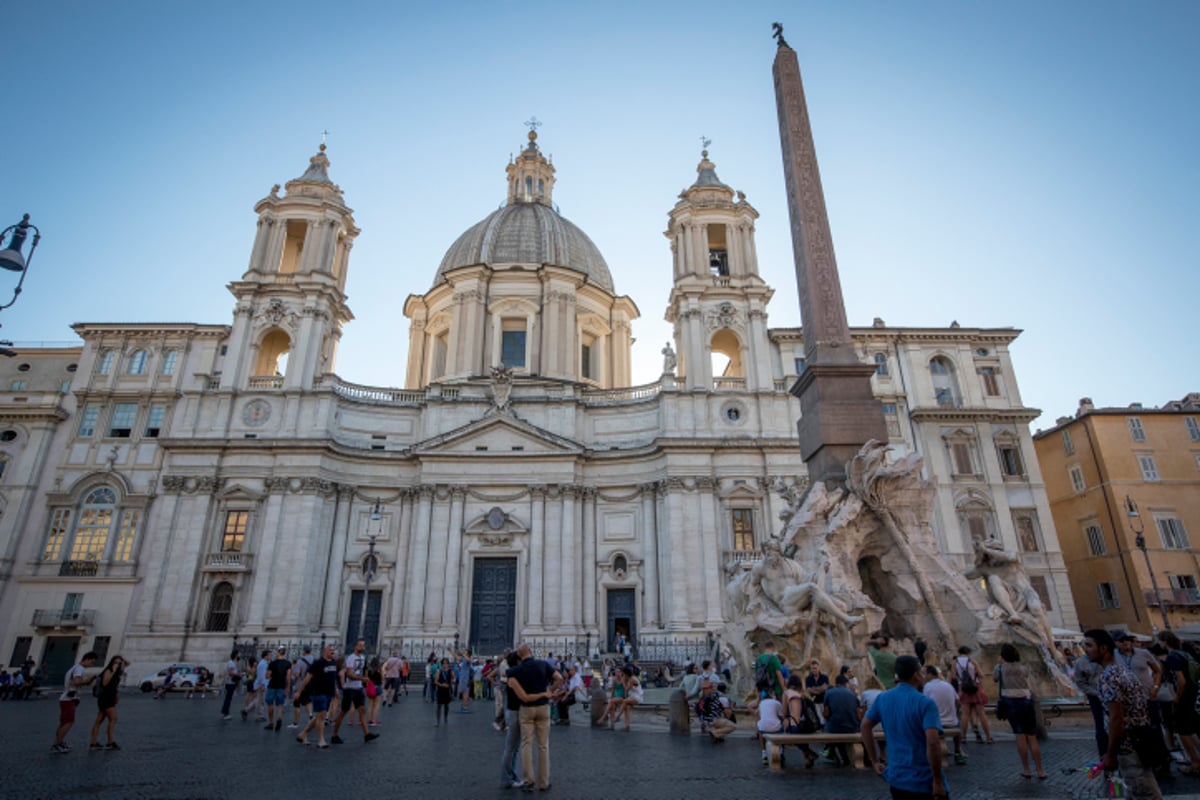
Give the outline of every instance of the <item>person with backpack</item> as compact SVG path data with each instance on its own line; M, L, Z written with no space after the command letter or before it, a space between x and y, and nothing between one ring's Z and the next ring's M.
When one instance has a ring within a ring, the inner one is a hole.
M1200 680L1200 664L1184 649L1178 636L1171 631L1159 631L1158 639L1169 651L1164 666L1164 671L1174 685L1175 691L1173 714L1176 733L1189 760L1189 766L1179 768L1185 774L1200 775L1200 750L1197 746L1195 735L1200 732L1200 717L1195 708Z
M776 653L773 641L769 640L763 644L764 652L758 656L755 662L755 687L759 693L766 692L778 700L782 698L783 692L786 682L779 657Z
M794 734L811 734L819 730L822 724L815 703L803 692L803 682L799 675L789 677L783 700L785 733ZM812 769L817 759L817 754L805 743L798 746L804 756L807 769Z
M701 722L701 732L707 732L710 736L714 743L722 743L727 735L736 729L736 724L732 719L732 707L711 680L702 680L696 705L697 714Z
M977 662L970 656L971 648L963 644L958 650L959 655L954 662L954 674L959 692L959 700L962 706L963 716L962 722L964 731L973 727L977 742L994 743L985 710L988 699L986 694L983 690L981 678L982 672Z

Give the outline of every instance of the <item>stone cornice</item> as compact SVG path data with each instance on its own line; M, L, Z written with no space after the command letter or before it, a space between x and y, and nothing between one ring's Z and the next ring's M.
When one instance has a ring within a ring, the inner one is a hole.
M1023 407L1000 409L981 407L967 407L959 408L934 406L910 408L910 416L915 421L974 422L982 421L995 422L1015 422L1028 424L1041 415L1041 410Z
M867 327L851 328L851 338L855 343L881 339L916 342L938 342L948 340L976 342L1012 343L1023 331L1015 328L949 328ZM768 331L769 338L776 341L803 341L803 328L773 328Z
M231 326L196 323L173 323L159 322L157 323L75 323L71 327L80 337L86 339L116 335L127 338L137 338L166 337L188 335L199 337L220 338L229 335Z

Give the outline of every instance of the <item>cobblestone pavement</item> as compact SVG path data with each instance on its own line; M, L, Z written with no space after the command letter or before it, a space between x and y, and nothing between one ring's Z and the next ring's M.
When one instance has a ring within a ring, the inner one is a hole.
M491 728L490 702L476 704L474 714L452 714L448 724L435 729L433 707L414 695L381 712L380 739L369 744L343 728L346 744L323 750L300 746L286 728L277 733L265 731L261 723L219 719L219 700L172 696L161 702L132 691L122 696L117 730L118 752L89 752L86 744L96 705L90 697L81 704L79 719L67 740L74 750L62 756L49 753L58 710L55 700L0 703L0 726L5 775L0 796L23 799L87 797L108 798L291 798L348 795L381 797L414 791L424 798L518 798L522 793L498 788L501 736ZM886 800L887 786L870 771L839 769L826 762L807 772L798 754L792 755L784 772L775 774L761 765L759 747L743 729L718 747L703 735L671 736L662 718L647 710L630 733L589 728L586 716L578 711L573 726L551 729L552 787L546 798L742 799L803 797L807 800ZM1081 769L1093 751L1090 730L1059 722L1042 748L1049 780L1022 780L1012 736L998 733L996 745L968 744L969 765L947 769L953 800L1006 800L1010 798L1100 798L1100 782L1088 780ZM1200 798L1200 779L1179 776L1164 788L1168 798Z

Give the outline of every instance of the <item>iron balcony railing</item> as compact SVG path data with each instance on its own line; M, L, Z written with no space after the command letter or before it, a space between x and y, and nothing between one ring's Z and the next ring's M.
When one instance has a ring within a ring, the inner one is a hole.
M62 562L60 566L59 575L73 577L89 577L98 575L99 561L71 560Z
M1144 590L1145 601L1147 605L1156 607L1160 605L1160 596L1162 605L1187 606L1200 606L1200 588L1164 588L1156 592L1152 590Z
M94 625L96 610L92 609L73 611L66 611L59 609L38 609L34 611L32 624L36 627L72 628L90 627Z

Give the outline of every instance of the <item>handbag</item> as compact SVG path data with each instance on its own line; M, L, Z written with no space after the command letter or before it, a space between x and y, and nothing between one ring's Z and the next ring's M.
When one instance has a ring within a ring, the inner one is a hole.
M368 680L365 685L365 690L367 698L375 698L378 694L378 690L376 684L372 681Z
M1177 697L1174 685L1164 681L1159 688L1157 696L1152 702L1175 702Z

